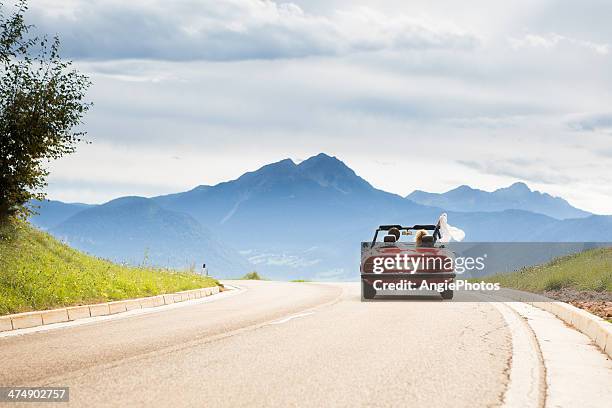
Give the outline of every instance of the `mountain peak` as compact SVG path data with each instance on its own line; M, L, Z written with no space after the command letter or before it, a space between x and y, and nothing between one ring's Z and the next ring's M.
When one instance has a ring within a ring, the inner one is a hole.
M491 192L475 189L465 185L461 186L442 194L420 192L415 191L406 198L423 205L434 206L452 211L471 212L487 212L511 210L523 210L546 215L560 219L586 217L589 213L573 207L563 199L553 197L547 194L532 190L523 182L516 182L511 185Z
M449 193L463 193L475 191L476 190L467 185L461 185L457 187L446 192Z
M523 182L516 182L506 188L499 189L498 191L500 190L504 190L523 193L528 193L533 191Z
M280 161L268 164L260 168L260 170L267 169L292 169L296 167L297 166L291 159L287 158L287 159L280 160Z
M126 196L124 197L117 198L100 205L107 207L117 207L129 205L149 205L155 202L150 199L145 197L137 196Z
M248 172L239 177L236 181L244 183L250 183L256 180L265 182L269 182L273 180L280 179L290 176L295 172L297 165L290 159L283 159L283 160L265 165L254 171ZM223 182L218 185L226 185L232 182Z
M334 156L330 156L324 153L319 153L319 155L313 156L302 162L297 166L302 175L324 187L332 187L339 191L346 193L359 189L372 189L371 185L359 176L343 162Z
M311 157L301 162L297 167L305 168L309 168L315 166L326 166L330 168L335 166L348 168L343 162L334 156L330 156L324 153L319 153L319 154Z

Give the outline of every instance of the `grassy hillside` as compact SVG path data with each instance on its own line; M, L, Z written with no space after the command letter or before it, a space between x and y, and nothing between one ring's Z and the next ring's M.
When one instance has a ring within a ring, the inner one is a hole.
M143 267L125 267L81 253L59 242L49 235L35 229L25 222L19 221L11 221L0 225L0 315L35 310L148 296L216 285L217 280L189 273Z
M579 291L603 291L612 292L612 247L589 250L576 254L558 258L546 264L525 268L512 273L495 275L488 278L484 281L500 282L502 286L535 292L554 291L564 289L571 289Z

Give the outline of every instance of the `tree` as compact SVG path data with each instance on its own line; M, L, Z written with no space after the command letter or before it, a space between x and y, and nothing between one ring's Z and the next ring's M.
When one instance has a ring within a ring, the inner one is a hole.
M92 105L84 100L85 92L91 84L88 77L71 68L71 61L61 60L59 53L60 40L55 36L51 41L45 36L30 36L33 26L25 24L24 16L27 11L27 0L19 0L11 13L5 17L6 8L0 0L0 68L1 72L0 87L0 219L15 215L26 216L32 212L29 202L34 199L44 199L45 195L41 189L46 186L48 172L45 168L46 163L75 151L77 144L84 139L85 132L75 130L81 123L83 116Z

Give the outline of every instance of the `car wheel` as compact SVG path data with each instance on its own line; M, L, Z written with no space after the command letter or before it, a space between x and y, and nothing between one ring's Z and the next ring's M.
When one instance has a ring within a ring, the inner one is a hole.
M448 300L452 299L454 294L453 291L454 290L444 290L441 294L442 299Z
M371 284L366 281L362 281L362 295L364 299L373 299L376 294L376 290Z

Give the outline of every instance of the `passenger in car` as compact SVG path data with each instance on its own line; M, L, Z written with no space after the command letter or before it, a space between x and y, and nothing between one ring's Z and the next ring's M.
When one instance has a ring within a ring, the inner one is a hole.
M395 238L396 242L400 240L400 234L401 236L399 229L394 227L394 228L389 229L388 234L388 235L392 235L396 237Z
M415 240L415 245L416 247L420 247L423 246L423 237L426 237L427 235L427 231L423 229L421 229L416 233Z
M399 229L395 228L390 228L392 229L389 229L387 234L384 238L384 242L389 243L394 243L398 241L400 237L400 233Z

